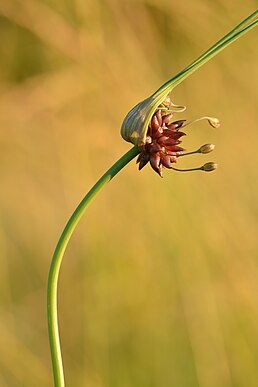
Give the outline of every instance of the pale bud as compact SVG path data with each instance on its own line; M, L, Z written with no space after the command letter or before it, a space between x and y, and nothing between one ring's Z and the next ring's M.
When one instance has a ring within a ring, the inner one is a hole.
M220 126L220 122L218 118L209 117L207 118L210 125L214 128L219 128Z
M200 169L206 172L210 172L215 170L215 168L216 170L218 166L219 165L213 162L208 162L204 164Z
M203 145L199 148L198 152L204 154L205 154L209 153L214 150L215 146L214 144L207 144Z
M147 138L148 126L154 113L156 112L158 108L163 106L165 110L168 110L168 106L172 104L169 96L164 96L162 93L155 98L152 96L137 104L134 108L129 111L122 124L121 130L121 134L124 140L132 143L138 147L143 147L146 143Z

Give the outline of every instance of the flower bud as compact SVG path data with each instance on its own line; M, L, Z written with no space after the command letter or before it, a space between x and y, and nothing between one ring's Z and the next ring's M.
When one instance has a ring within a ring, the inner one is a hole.
M148 129L150 123L154 113L161 109L162 115L166 115L175 111L180 112L185 110L187 108L184 106L174 105L171 101L166 88L164 89L162 88L159 90L150 97L139 103L132 109L129 112L122 123L121 132L123 139L134 144L136 146L141 148L146 144L146 140Z
M208 117L208 121L210 125L214 128L219 128L220 126L220 122L218 118Z
M204 164L201 168L201 170L205 171L206 172L210 172L215 170L215 168L216 170L218 166L219 165L213 162L208 162Z
M204 154L205 154L209 153L214 150L215 146L214 144L207 144L203 145L199 148L198 152Z
M124 140L132 143L138 147L141 147L146 144L146 139L148 128L148 126L153 114L157 109L157 107L164 101L164 95L162 98L155 100L150 97L143 101L137 104L134 108L129 111L122 124L121 130L121 134Z

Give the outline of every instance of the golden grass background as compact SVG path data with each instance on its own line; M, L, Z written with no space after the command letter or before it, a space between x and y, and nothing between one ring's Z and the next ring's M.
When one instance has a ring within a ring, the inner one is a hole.
M187 112L176 117L191 119L204 115L218 116L223 124L217 131L203 122L189 129L183 145L189 150L207 142L216 143L214 154L180 160L180 166L197 166L206 161L217 161L221 167L214 173L179 174L169 170L161 180L148 166L139 174L134 161L110 184L91 207L76 231L63 262L59 288L59 311L61 336L67 387L255 387L258 383L258 214L257 49L257 31L253 30L197 72L174 91L173 102L187 105ZM46 285L51 256L59 236L69 216L81 198L101 174L131 146L119 137L121 121L130 108L149 95L170 77L183 68L256 8L257 1L203 0L178 2L166 0L0 0L0 164L1 182L0 263L0 387L52 386L52 377L46 321Z

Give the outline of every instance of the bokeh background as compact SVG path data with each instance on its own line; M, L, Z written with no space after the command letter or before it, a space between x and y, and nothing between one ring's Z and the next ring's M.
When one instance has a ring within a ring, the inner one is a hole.
M207 161L216 161L221 166L215 173L207 174L201 172L184 174L167 171L163 180L148 167L139 173L134 161L109 184L89 209L72 238L62 266L59 288L59 312L61 337L67 387L254 387L258 385L258 226L257 31L252 30L189 78L173 92L173 102L187 106L187 111L176 118L192 119L205 115L218 116L223 124L217 131L203 121L187 129L184 147L190 150L208 142L217 144L214 153L180 160L180 167L198 166ZM46 290L48 271L54 247L67 220L77 204L100 175L131 146L118 135L122 120L131 107L149 95L168 79L188 64L256 8L258 1L208 0L185 1L149 0L0 0L0 7L0 244L0 387L53 386L46 320Z

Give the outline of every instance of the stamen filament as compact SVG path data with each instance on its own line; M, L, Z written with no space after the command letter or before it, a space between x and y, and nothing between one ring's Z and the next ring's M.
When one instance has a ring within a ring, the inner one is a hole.
M186 127L187 126L202 120L207 120L211 126L215 127L213 128L218 128L220 125L219 120L216 118L211 117L207 116L203 116L203 117L198 118L194 120L188 122L181 127L182 128Z
M199 149L197 150L185 153L182 153L177 156L178 157L186 156L194 154L201 153Z
M195 154L199 153L201 154L205 154L209 153L214 150L215 146L216 145L210 144L205 144L203 145L198 149L197 150L185 153L182 153L178 155L178 157L183 156Z
M194 171L201 170L207 172L211 172L218 168L217 167L219 165L213 162L208 162L206 163L200 167L195 168L183 169L179 169L171 166L171 169L182 172Z
M184 112L186 110L186 106L182 105L176 105L172 103L171 108L171 110L178 112Z
M170 168L176 171L183 172L195 171L202 170L202 167L193 168L185 169L181 169L173 167Z

